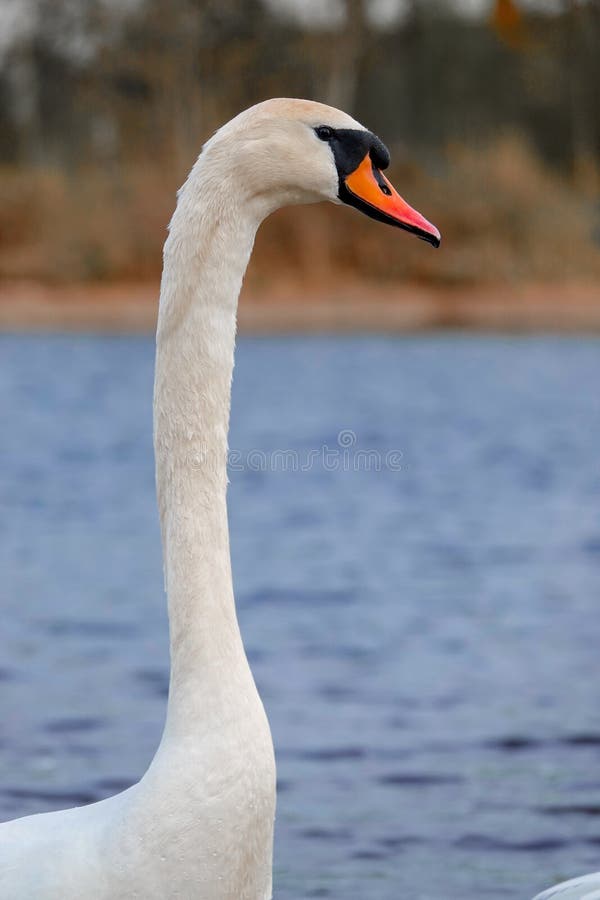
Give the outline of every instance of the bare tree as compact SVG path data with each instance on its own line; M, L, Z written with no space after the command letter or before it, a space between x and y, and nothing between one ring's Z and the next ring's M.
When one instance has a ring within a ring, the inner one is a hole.
M579 185L584 188L592 186L596 179L596 152L594 132L597 114L590 102L590 86L594 81L591 69L594 64L592 53L597 53L598 47L590 47L590 42L594 42L594 22L590 11L578 0L565 0L565 12L567 20L567 69L569 82L570 130L572 167L573 175Z
M332 41L329 70L326 91L326 100L330 105L344 109L351 113L355 112L358 87L369 36L369 26L366 7L366 0L345 0L345 20L341 30L337 33Z

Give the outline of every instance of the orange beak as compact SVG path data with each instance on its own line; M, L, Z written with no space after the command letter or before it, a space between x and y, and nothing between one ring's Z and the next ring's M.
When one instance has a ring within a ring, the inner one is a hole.
M421 239L438 248L442 239L438 229L404 201L381 171L375 167L368 152L357 168L340 183L340 199L375 219L404 229L415 234Z

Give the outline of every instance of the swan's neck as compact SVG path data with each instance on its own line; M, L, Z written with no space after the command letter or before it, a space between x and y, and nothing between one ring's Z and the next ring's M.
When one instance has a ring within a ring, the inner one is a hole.
M158 326L154 410L154 427L157 486L170 624L171 680L166 735L175 736L213 727L215 719L254 690L238 628L232 589L226 501L226 463L231 381L233 369L237 300L261 215L250 207L236 202L235 194L200 157L180 195L165 248Z

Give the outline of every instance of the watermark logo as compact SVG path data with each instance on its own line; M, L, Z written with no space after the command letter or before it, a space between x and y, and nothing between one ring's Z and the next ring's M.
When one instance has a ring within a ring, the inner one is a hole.
M386 451L360 446L355 431L348 429L344 429L338 432L335 443L331 445L324 443L318 447L301 450L291 449L277 449L270 451L255 449L243 452L235 449L229 449L227 460L228 469L231 473L244 471L263 472L309 472L319 468L328 472L361 472L400 471L402 467L402 452L396 449Z

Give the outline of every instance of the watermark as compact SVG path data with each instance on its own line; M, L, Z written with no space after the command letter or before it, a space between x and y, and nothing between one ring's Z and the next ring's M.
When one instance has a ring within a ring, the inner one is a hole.
M254 449L246 451L230 449L227 455L227 466L230 473L247 471L258 472L308 472L319 468L328 472L361 472L400 471L402 467L402 452L396 449L386 451L360 446L355 432L349 429L343 429L337 435L335 444L331 446L325 443L316 448L298 449L276 449L269 451ZM211 453L195 453L193 464L195 468L205 468L216 461Z

